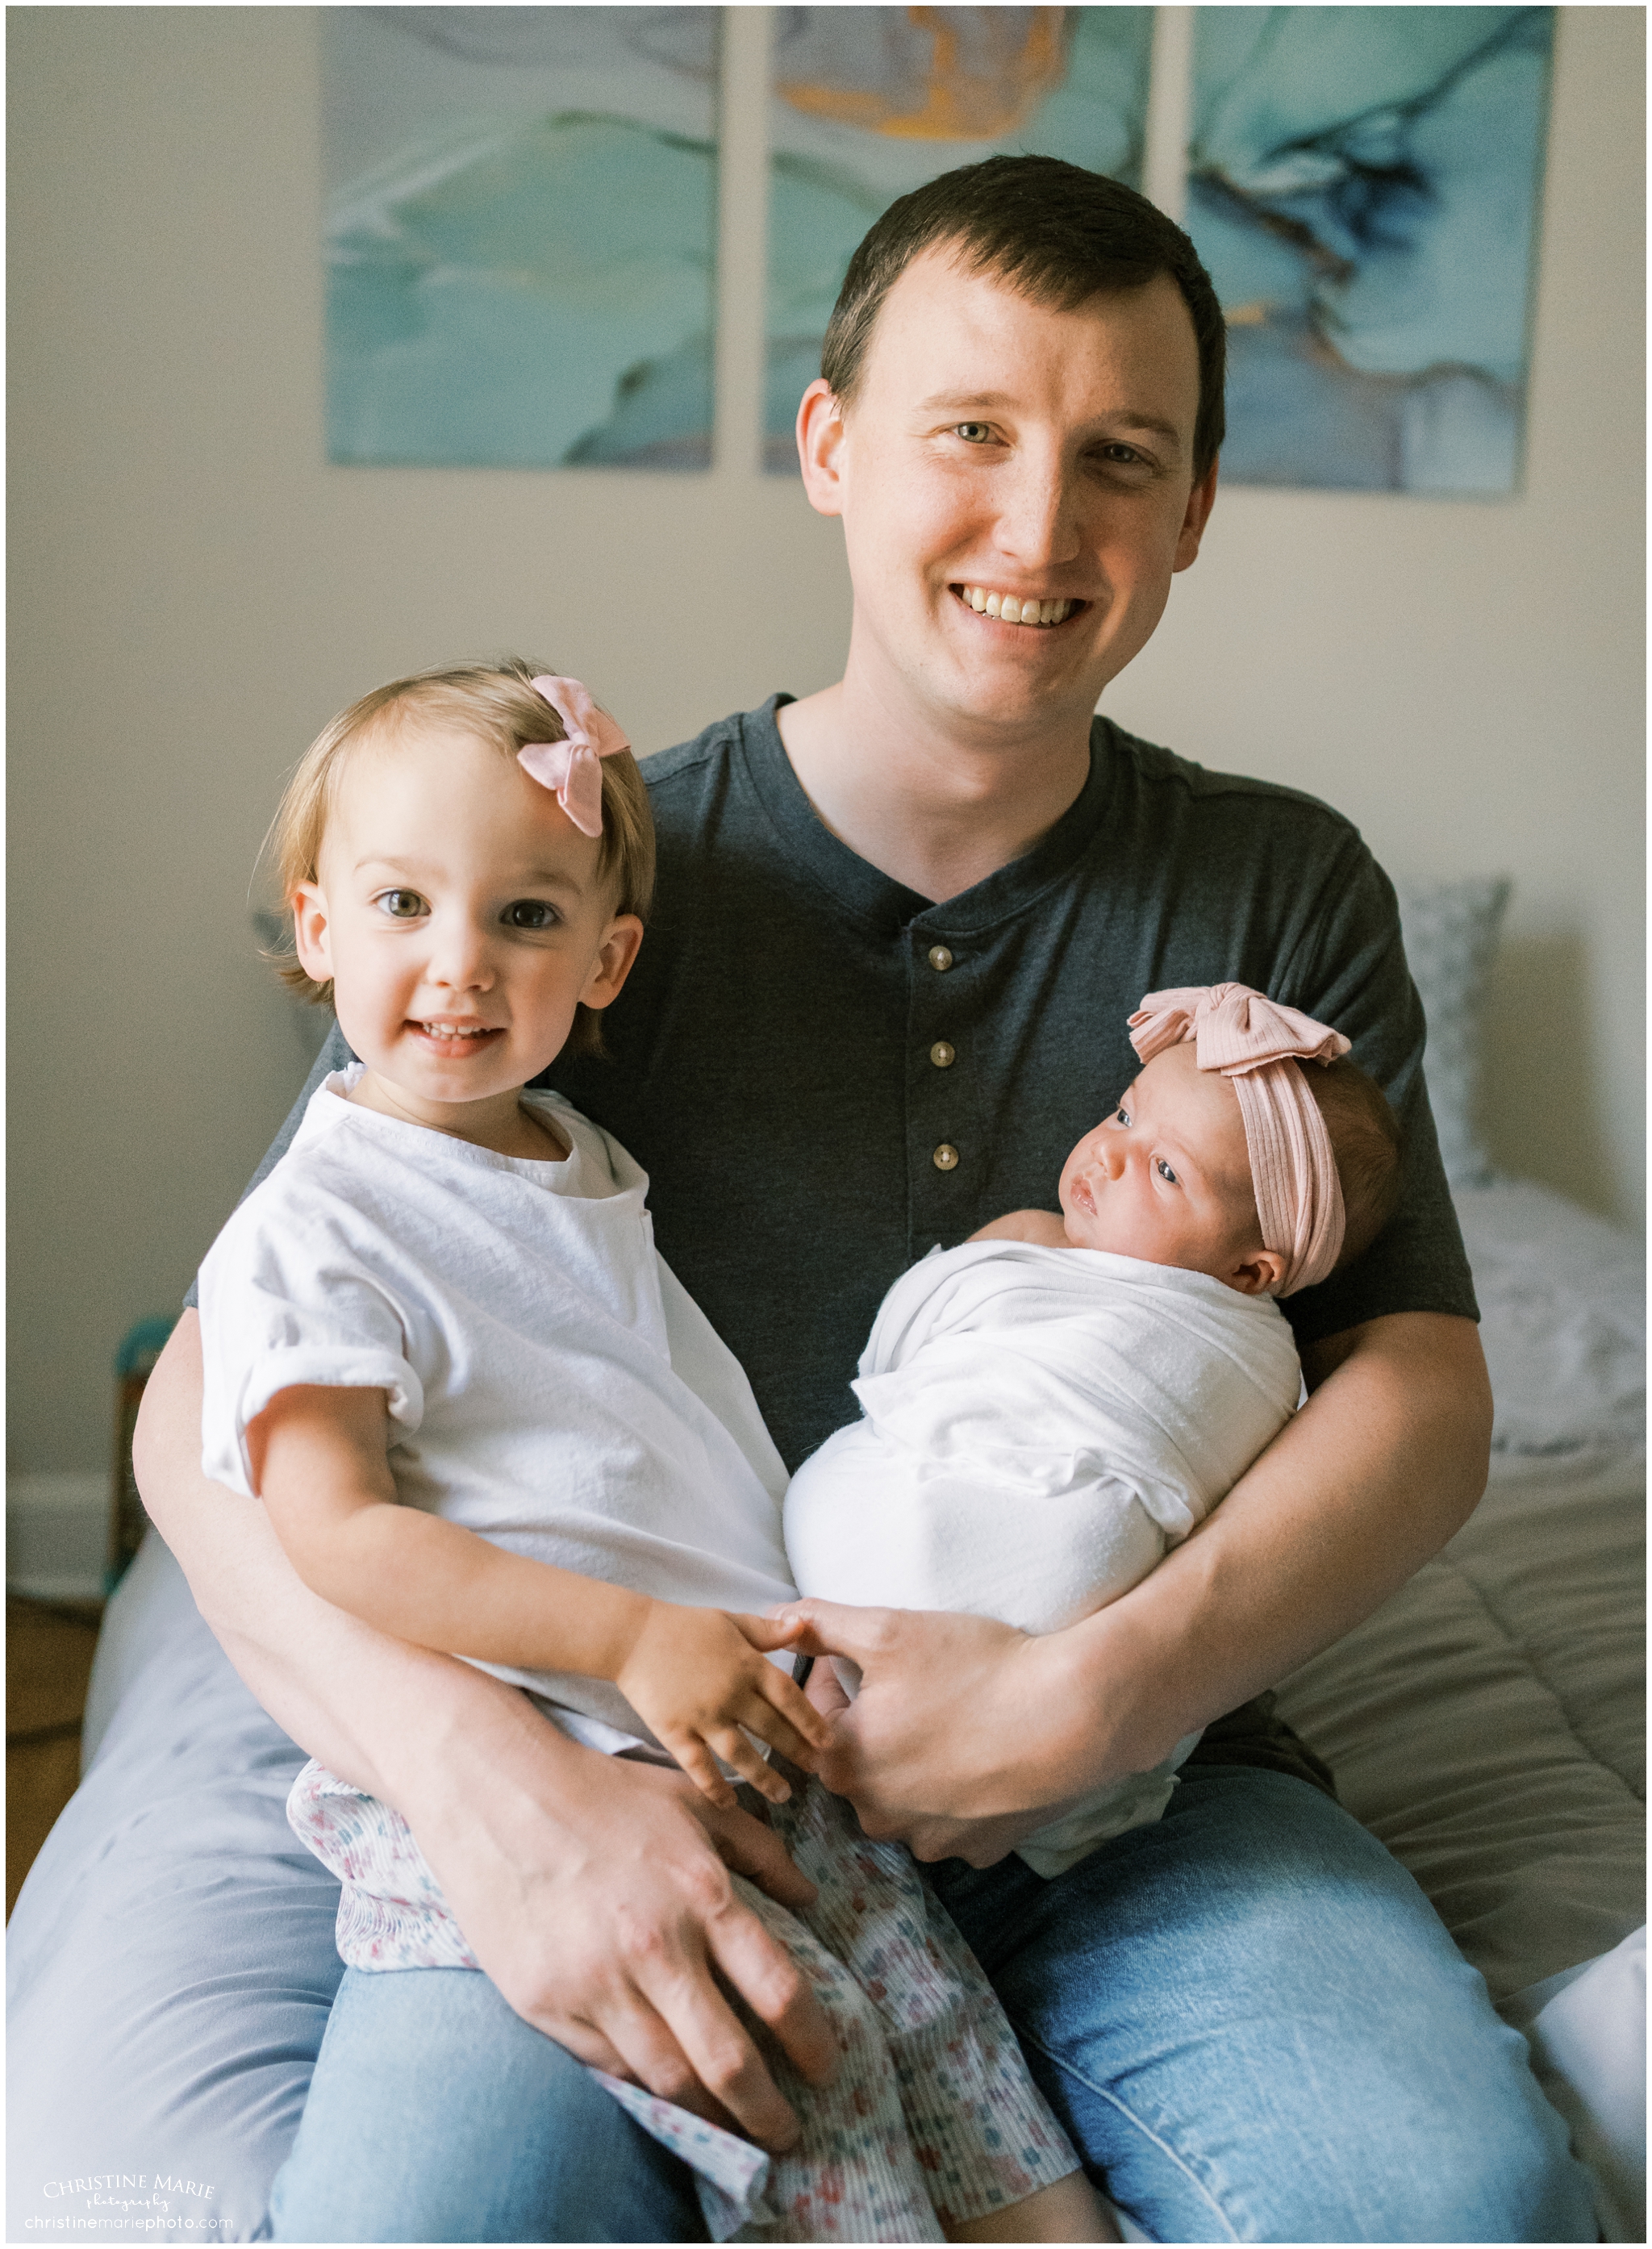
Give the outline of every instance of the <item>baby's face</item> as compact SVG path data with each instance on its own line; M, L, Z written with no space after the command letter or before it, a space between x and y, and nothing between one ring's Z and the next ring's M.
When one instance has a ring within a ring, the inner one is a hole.
M1064 1166L1058 1193L1068 1235L1074 1245L1209 1274L1251 1294L1249 1279L1236 1276L1262 1245L1243 1126L1233 1084L1219 1074L1198 1069L1193 1046L1186 1043L1167 1049L1145 1066L1113 1114L1080 1140Z
M615 915L609 884L597 878L599 843L572 825L552 794L489 744L433 726L357 748L344 767L326 831L316 884L303 886L295 903L299 957L312 977L334 979L335 1008L347 1040L375 1075L396 1087L411 1110L435 1123L451 1104L488 1100L523 1085L549 1064L568 1038L578 1002L602 1006L623 981L642 930L634 917Z

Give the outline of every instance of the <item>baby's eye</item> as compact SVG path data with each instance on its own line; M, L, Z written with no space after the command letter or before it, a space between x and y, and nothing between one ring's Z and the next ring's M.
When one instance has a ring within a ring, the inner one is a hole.
M410 890L393 889L379 894L374 902L387 917L397 918L416 918L425 911L425 903L421 895Z
M1120 1125L1128 1128L1131 1123L1130 1113L1121 1105L1115 1113L1115 1122Z
M521 899L511 903L504 911L500 918L503 925L527 931L543 931L555 926L559 919L556 909L547 901L533 899Z
M1155 1159L1156 1168L1160 1175L1169 1184L1178 1184L1177 1175L1169 1165L1162 1159Z

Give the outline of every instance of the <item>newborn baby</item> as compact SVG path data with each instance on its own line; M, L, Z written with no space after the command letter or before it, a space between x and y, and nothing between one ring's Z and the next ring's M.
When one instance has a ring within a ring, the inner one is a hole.
M1117 1110L1072 1150L1059 1180L1060 1214L1029 1209L997 1220L955 1249L933 1251L895 1283L880 1306L854 1387L864 1418L834 1434L795 1474L784 1502L786 1549L800 1590L835 1602L982 1613L1037 1634L1073 1624L1130 1590L1210 1511L1283 1427L1303 1395L1293 1335L1276 1301L1359 1256L1391 1214L1399 1193L1399 1129L1380 1089L1346 1057L1347 1038L1241 985L1150 994L1129 1022L1142 1069ZM1160 1767L1099 1790L1023 1842L1020 1855L1041 1874L1061 1873L1108 1837L1160 1816L1194 1735Z

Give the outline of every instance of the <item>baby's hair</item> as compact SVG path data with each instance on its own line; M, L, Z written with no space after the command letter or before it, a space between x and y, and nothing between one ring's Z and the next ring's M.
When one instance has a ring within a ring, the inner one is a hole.
M293 770L265 843L288 913L298 885L317 880L320 849L341 774L350 753L365 744L392 747L408 723L427 721L464 731L513 761L524 745L564 739L565 730L558 713L531 684L535 675L550 672L548 664L509 657L417 673L376 689L339 714L323 729ZM655 835L647 790L634 757L625 751L601 760L602 816L597 871L616 889L614 911L646 918L651 904L655 874ZM333 983L313 980L288 950L274 956L280 978L301 996L316 1004L331 1005ZM602 1053L599 1013L581 1004L565 1053Z
M1325 1123L1337 1166L1345 1206L1345 1238L1334 1270L1341 1270L1362 1255L1393 1215L1401 1197L1401 1129L1393 1110L1377 1082L1346 1055L1328 1063L1299 1062Z

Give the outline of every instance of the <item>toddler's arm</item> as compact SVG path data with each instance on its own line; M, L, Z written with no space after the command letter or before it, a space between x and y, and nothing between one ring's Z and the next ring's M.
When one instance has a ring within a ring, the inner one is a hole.
M736 1801L714 1758L719 1757L772 1801L784 1801L790 1791L745 1737L747 1731L810 1770L830 1730L798 1689L761 1652L785 1647L797 1631L756 1617L669 1603L504 1551L463 1527L399 1503L387 1459L385 1393L379 1389L297 1386L281 1391L246 1429L254 1482L286 1554L310 1590L380 1630L413 1644L489 1661L610 1680L703 1792L725 1808Z
M1005 1214L979 1229L967 1239L971 1242L1000 1240L1025 1241L1038 1246L1063 1248L1074 1246L1069 1237L1060 1214L1034 1209L1026 1209Z

